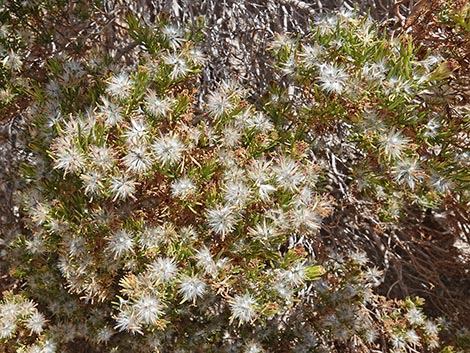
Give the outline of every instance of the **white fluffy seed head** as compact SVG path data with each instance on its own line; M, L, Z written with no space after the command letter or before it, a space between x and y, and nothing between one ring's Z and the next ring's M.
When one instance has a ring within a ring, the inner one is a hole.
M107 249L113 255L115 259L119 258L129 253L133 252L134 244L134 240L132 234L126 230L122 229L114 233L108 238L108 242Z
M190 301L195 302L197 298L202 298L205 292L206 288L206 284L200 279L196 276L183 275L180 280L179 291L180 295L183 297L183 301Z
M140 297L134 304L132 307L135 311L137 315L138 320L146 324L155 325L157 324L158 320L162 313L163 307L160 301L156 297L151 295L145 294Z
M186 177L181 177L173 182L171 186L173 196L178 197L184 198L193 192L196 188L194 184L190 178Z
M229 303L232 314L232 319L238 320L240 324L247 323L251 321L255 318L256 314L256 306L257 304L255 299L248 293L241 296L237 294Z
M106 91L110 96L116 97L120 99L124 99L128 97L131 92L133 85L132 81L128 73L123 72L118 75L113 76L109 79Z
M217 234L224 236L233 230L235 227L237 219L235 212L233 208L229 206L225 206L213 208L207 211L207 222L210 228Z
M419 166L418 162L415 160L405 159L397 162L397 163L392 169L392 174L394 175L395 181L399 184L404 184L408 185L411 189L415 189L416 183L424 179L425 175L423 171Z
M178 135L167 135L163 136L156 140L152 146L152 148L158 161L162 164L167 165L172 165L180 161L185 150L185 147L183 143L180 139Z
M145 140L148 133L148 129L147 125L143 119L135 118L131 118L131 125L127 127L124 133L124 136L128 145L134 146L138 146L146 142Z
M133 173L140 174L147 172L151 168L152 161L151 157L145 145L136 146L132 147L122 159L123 163L127 168L128 171Z
M337 66L331 63L324 63L319 65L318 64L319 74L319 80L321 88L328 93L332 93L339 94L343 93L346 87L346 83L349 77L344 69Z
M135 187L137 183L131 179L130 179L123 175L118 176L112 177L110 185L110 192L113 197L113 201L116 201L117 199L124 200L128 198L134 198L134 194L136 190Z
M401 158L403 152L409 142L408 138L403 137L399 131L391 130L387 135L383 136L379 139L379 142L381 149L388 160L397 159Z
M159 98L153 90L149 90L144 98L146 106L146 111L152 115L156 117L165 117L170 111L173 103L171 99L167 98Z
M44 315L39 312L35 311L26 321L26 325L32 333L39 334L43 331L44 326L46 322Z
M170 258L163 258L159 257L151 264L150 264L148 269L149 271L150 277L158 281L165 283L169 282L176 277L178 272L178 268L174 260Z
M230 99L230 98L225 92L219 91L215 91L210 93L208 99L206 107L210 115L215 118L219 118L224 115L229 113L233 108L233 104Z

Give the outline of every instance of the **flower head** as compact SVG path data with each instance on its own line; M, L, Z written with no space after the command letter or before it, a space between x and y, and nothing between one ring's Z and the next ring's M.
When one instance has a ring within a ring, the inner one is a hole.
M275 51L273 52L278 52L284 49L290 50L290 49L294 47L295 43L295 40L286 34L282 33L275 33L274 35L274 39L270 42L269 49Z
M415 346L419 345L420 341L420 337L414 329L411 329L407 331L405 335L405 340L410 344L414 346Z
M254 129L266 134L267 133L271 132L274 128L274 126L270 120L264 114L260 112L256 112L247 119L246 124L247 128Z
M134 243L133 235L126 230L122 229L110 235L108 241L107 250L113 254L115 259L119 258L124 255L133 251Z
M63 169L66 175L69 172L74 174L78 173L84 169L86 160L84 155L76 145L70 145L72 146L62 148L60 147L55 148L55 158L54 156L55 164L54 169Z
M245 346L244 349L243 353L260 353L264 352L264 351L261 346L257 343L253 342L251 342Z
M103 97L102 100L102 105L99 106L101 115L104 119L104 123L106 127L112 127L117 125L123 121L122 108L108 100L107 98Z
M290 269L282 271L281 276L281 280L287 284L292 287L298 286L302 284L306 278L306 275L307 267L304 262L300 261L297 261Z
M106 91L110 96L114 96L120 99L124 99L127 98L131 91L133 86L132 81L128 73L123 72L118 75L111 77L109 81L107 86Z
M145 120L133 118L131 120L131 126L127 128L125 132L124 131L124 136L126 140L129 145L138 145L145 141L145 137L147 136L148 128L144 121Z
M176 49L180 47L185 41L182 31L179 27L172 25L166 25L162 27L162 32L165 38L173 49Z
M22 67L23 65L22 56L14 51L12 48L9 53L4 58L2 62L4 66L10 69L15 71L19 71Z
M249 188L241 181L230 181L225 184L224 191L224 198L228 205L234 205L239 207L244 205L247 202L251 192Z
M406 315L406 317L410 323L410 324L415 325L420 325L424 323L425 321L425 317L419 308L413 307L412 308L411 307Z
M200 299L204 295L206 288L206 284L200 279L196 276L183 275L180 280L179 292L182 296L184 301L195 301L199 297Z
M107 343L111 338L114 334L114 330L111 328L107 326L104 326L99 329L96 334L96 339L98 343Z
M424 131L423 135L427 137L434 137L438 134L441 127L441 125L440 121L435 118L432 118L425 126L426 130Z
M210 251L207 247L202 247L202 248L198 250L195 256L197 260L197 265L203 269L206 273L211 275L213 276L217 274L218 270L217 264L214 260Z
M391 343L393 347L396 351L401 352L405 351L407 344L405 338L402 334L400 334L396 333L391 336Z
M248 228L248 230L249 234L261 240L268 240L276 236L277 234L276 228L266 222L266 219L263 219L263 222L261 223L256 224L254 228Z
M171 109L173 103L172 99L168 98L160 99L153 90L149 90L145 97L144 97L146 105L146 111L152 115L156 117L162 117L166 116Z
M293 160L289 158L281 158L279 162L275 167L274 170L276 181L281 187L288 190L293 191L297 190L298 186L305 180L305 176L301 172L297 163Z
M257 304L255 299L248 293L247 293L242 296L236 295L230 302L230 307L232 314L232 319L238 319L240 324L249 322L253 320L256 314L256 306Z
M135 311L129 308L125 307L120 309L120 311L116 318L117 325L116 323L115 329L119 329L121 331L128 331L133 334L138 333L143 334L141 325L141 321Z
M140 297L134 304L132 307L137 315L137 319L144 322L145 324L149 324L156 325L158 319L162 313L163 306L159 300L154 296L146 294Z
M438 325L434 322L429 320L426 320L424 327L424 329L428 335L438 335L439 331L440 330Z
M325 91L329 93L333 93L340 94L344 91L347 81L349 77L343 68L338 67L331 63L325 63L319 65L319 79L321 88Z
M304 206L291 207L288 213L289 217L290 223L297 228L301 227L305 227L313 231L317 231L320 227L321 223L321 219L316 211L310 207Z
M3 318L0 322L0 338L4 339L12 337L15 333L17 326L16 321L11 319L7 319Z
M194 191L196 187L195 186L191 179L187 177L183 177L174 181L171 186L173 196L183 198L190 194Z
M222 133L223 133L223 137L221 137L221 144L224 146L232 148L236 147L240 142L242 137L242 132L238 127L229 125L230 126L225 126Z
M210 93L208 99L206 107L211 116L218 118L225 114L228 114L233 108L233 104L229 96L225 92L219 91L215 91Z
M193 62L196 65L200 65L204 64L207 60L206 56L204 54L200 49L196 48L192 48L189 52L188 54L189 60Z
M114 196L113 201L119 199L124 200L129 197L134 198L133 194L135 193L136 182L130 179L123 175L112 178L111 179L110 191L112 196Z
M79 177L82 179L84 186L84 190L87 195L99 195L103 189L103 176L99 173L93 170L83 174Z
M301 60L302 63L308 68L312 68L318 63L318 59L323 53L325 49L317 44L314 45L305 45L304 44L302 53L300 54Z
M185 151L185 147L178 136L179 135L167 135L161 137L155 141L152 147L156 157L162 164L172 165L178 162L182 157L183 152Z
M394 176L397 183L400 184L406 184L412 189L414 189L417 181L424 179L425 175L423 171L419 166L416 160L405 159L400 161L393 167L392 172Z
M221 207L218 207L207 211L207 219L209 227L217 234L224 236L228 233L232 231L235 227L237 219L236 214L233 208L229 206L225 206Z
M363 68L362 71L363 76L368 80L372 82L381 82L386 78L387 68L385 60L379 61L381 62L366 63Z
M163 58L165 64L170 66L172 67L172 71L170 73L170 77L172 80L176 80L181 78L185 76L189 73L190 69L188 65L188 64L184 58L178 55L174 54L169 54Z
M175 278L178 272L178 269L176 264L172 258L166 258L158 257L156 261L149 265L149 269L150 277L158 281L165 283L170 282L174 278Z
M32 333L39 334L43 331L44 326L47 320L43 317L45 316L39 312L35 311L27 320L25 325L29 328Z
M393 159L397 159L401 157L403 151L408 144L409 140L403 137L400 132L393 130L388 134L380 138L379 142L382 150L385 155L389 160Z
M315 24L315 28L323 35L328 34L334 31L338 24L339 20L338 16L335 14L331 14L333 15L321 15L316 18L314 24Z
M150 166L151 166L152 162L151 158L146 146L142 145L132 147L128 153L122 158L123 163L127 168L128 171L140 174L144 173L149 170Z
M102 171L107 171L113 168L116 162L115 156L115 152L113 151L111 147L90 145L89 149L90 153L90 158L93 163L95 167Z

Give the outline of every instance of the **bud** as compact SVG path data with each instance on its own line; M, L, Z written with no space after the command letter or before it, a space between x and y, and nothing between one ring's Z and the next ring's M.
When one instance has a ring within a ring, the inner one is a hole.
M453 72L457 71L460 67L459 63L454 59L450 59L439 64L434 71L430 74L429 79L430 81L437 80L443 80L452 77Z

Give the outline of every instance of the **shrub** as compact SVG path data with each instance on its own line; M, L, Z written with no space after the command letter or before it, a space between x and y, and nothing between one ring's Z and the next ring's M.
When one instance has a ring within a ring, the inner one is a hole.
M384 276L361 248L336 248L322 233L343 202L367 204L385 225L400 221L406 204L433 209L443 204L450 193L468 199L461 143L466 123L445 121L432 92L452 74L446 61L432 54L419 61L412 43L407 37L389 38L379 32L372 20L344 12L320 18L304 39L280 33L270 45L277 74L287 76L288 86L273 85L261 105L254 105L248 91L235 81L221 82L210 94L201 97L198 75L206 60L194 41L199 37L161 19L151 27L133 13L126 18L131 45L130 64L86 48L80 54L49 58L46 84L35 81L27 93L34 103L29 106L30 130L29 162L23 168L24 189L17 195L23 211L24 232L11 243L11 273L21 282L21 289L6 293L0 305L0 338L6 347L22 352L75 351L80 343L86 351L239 352L331 352L360 351L423 352L438 349L440 324L423 314L421 298L387 299L375 291Z

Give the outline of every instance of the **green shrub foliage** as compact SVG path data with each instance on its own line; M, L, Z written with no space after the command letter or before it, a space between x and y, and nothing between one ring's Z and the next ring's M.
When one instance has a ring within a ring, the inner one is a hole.
M131 65L97 50L83 48L82 56L71 54L46 58L47 83L32 80L23 93L31 100L26 113L31 119L29 161L22 170L25 186L19 196L25 229L11 244L11 273L22 285L5 293L0 305L0 341L13 352L73 352L76 343L98 352L282 352L425 352L439 349L439 323L423 314L421 299L388 300L373 290L381 282L382 272L371 265L364 250L334 251L319 235L326 218L339 211L334 206L344 197L371 203L383 221L399 221L403 204L413 203L427 209L439 206L450 192L468 198L464 127L469 121L444 121L440 102L435 92L452 73L445 60L434 54L418 60L409 38L383 36L370 19L343 12L318 18L304 39L280 33L271 44L273 73L289 78L287 87L273 83L262 104L253 105L248 92L236 81L215 83L211 93L201 98L198 77L206 59L197 46L197 36L162 20L155 26L147 25L134 15L126 18L127 35L137 46ZM21 53L15 37L8 41L2 36L1 80L8 83L0 98L6 107L17 90L15 81L7 81L21 70ZM324 158L337 158L339 167L332 170ZM2 12L5 23L0 34L8 30L8 15ZM339 184L340 194L331 186Z

